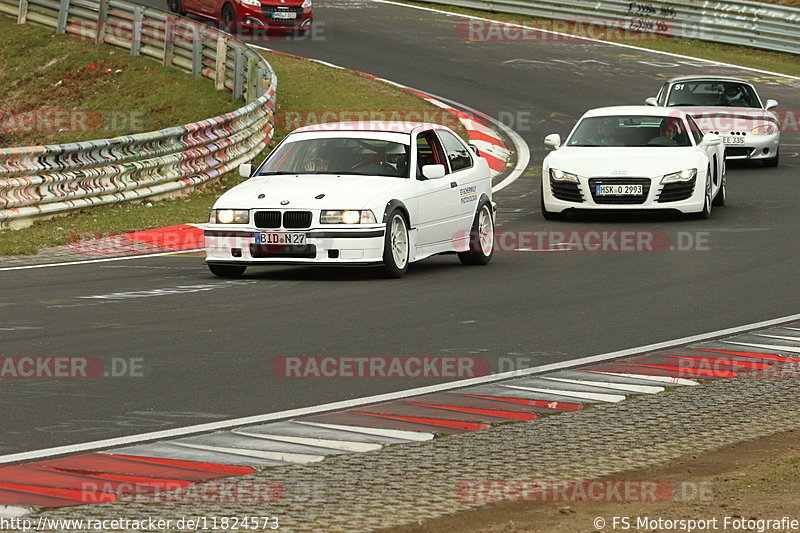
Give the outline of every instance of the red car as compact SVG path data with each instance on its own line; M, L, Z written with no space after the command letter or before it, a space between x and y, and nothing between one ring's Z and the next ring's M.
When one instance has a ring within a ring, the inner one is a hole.
M308 31L312 25L312 0L167 0L168 10L181 15L190 14L212 19L219 21L220 27L228 31L241 30L287 30L302 34Z

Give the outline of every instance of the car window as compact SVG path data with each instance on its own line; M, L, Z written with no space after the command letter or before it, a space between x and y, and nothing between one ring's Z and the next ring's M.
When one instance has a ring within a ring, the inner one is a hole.
M704 134L691 117L687 117L690 132L695 141L695 145L699 145L702 140Z
M750 107L761 107L754 89L749 84L713 80L698 81L675 83L670 88L666 106L674 107L686 107L690 106L703 107L725 106Z
M445 165L445 173L449 172L448 168L442 147L434 131L429 130L419 134L417 138L417 172L418 176L422 176L421 171L423 165L440 164Z
M258 172L259 175L282 174L358 174L397 177L408 177L408 157L411 149L408 145L380 139L345 137L340 138L324 137L283 143L269 156Z
M677 119L671 117L644 115L620 115L618 116L603 116L587 117L582 119L566 142L566 146L585 147L645 147L692 146L684 127ZM675 133L671 138L662 138L662 128L666 122L673 121Z
M456 171L471 167L473 163L469 150L454 134L443 130L438 132L444 148L452 171Z

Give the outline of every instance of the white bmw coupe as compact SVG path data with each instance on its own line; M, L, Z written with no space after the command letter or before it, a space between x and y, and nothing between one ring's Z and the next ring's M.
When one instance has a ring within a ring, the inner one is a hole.
M330 123L304 127L290 133L253 173L251 165L241 165L240 172L247 180L223 194L214 205L205 231L206 263L212 273L223 278L241 276L248 266L276 264L382 265L386 277L402 277L411 263L439 253L456 253L463 264L480 265L490 262L494 247L494 211L488 162L445 126L422 123L364 122L360 123Z
M545 219L555 219L571 210L639 210L646 209L673 210L709 217L713 205L725 205L727 190L724 148L719 135L703 133L691 117L679 110L644 106L618 106L590 110L582 116L563 144L559 134L547 135L544 143L555 150L548 154L543 161L541 188L541 210Z

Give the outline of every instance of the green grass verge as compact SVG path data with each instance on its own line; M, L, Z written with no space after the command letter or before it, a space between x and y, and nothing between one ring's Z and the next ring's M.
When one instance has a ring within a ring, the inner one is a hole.
M379 112L376 117L383 120L398 116L431 118L438 122L444 122L464 136L464 130L439 109L409 92L358 74L279 54L264 53L277 74L279 81L275 123L276 131L272 146L291 130L308 120L313 122L320 118L330 121L362 116L366 112ZM127 204L83 209L67 216L39 222L26 229L0 231L0 255L18 255L35 254L39 249L66 244L90 238L102 237L183 223L206 222L211 207L218 196L241 180L235 173L229 173L218 182L209 185L185 197L154 202ZM184 92L195 99L197 94L182 84L186 81L194 81L184 74L179 74L171 85L174 96ZM107 85L103 87L106 100L126 101L124 96L118 96L115 86ZM126 61L133 58L139 69L153 69L155 64L145 59L125 57ZM90 60L99 49L84 44L86 56L81 61ZM190 105L183 97L175 106ZM219 114L208 110L207 115L197 118L206 118ZM4 41L9 47L16 44L11 38ZM187 122L176 118L171 125ZM34 83L28 79L19 86ZM124 52L118 51L113 57L117 57ZM259 162L266 153L256 158Z
M405 1L406 4L437 9L455 13L526 25L543 29L554 30L581 36L588 36L643 48L710 60L795 76L800 76L800 62L797 55L759 50L747 47L684 39L680 39L657 36L651 39L639 34L631 34L627 38L619 31L611 30L604 35L603 30L591 29L584 24L578 25L560 21L556 21L519 15L446 6L434 3ZM800 8L800 0L773 0L771 3Z
M196 80L177 69L164 67L150 59L132 56L122 49L104 45L100 46L75 36L56 35L52 29L34 25L18 25L8 16L0 16L0 94L4 95L0 109L0 147L25 146L75 142L156 130L197 121L226 113L244 105L243 101L233 102L230 93L218 91L206 80Z

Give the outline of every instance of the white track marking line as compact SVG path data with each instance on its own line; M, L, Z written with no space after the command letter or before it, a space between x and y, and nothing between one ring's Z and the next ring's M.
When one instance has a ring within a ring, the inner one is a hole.
M768 334L756 334L756 336L781 340L783 340L796 343L800 347L800 338L796 337L784 336Z
M364 452L377 450L382 448L382 445L373 443L364 443L351 441L335 440L310 437L302 437L273 434L248 432L243 430L232 430L232 433L239 435L266 440L318 447L341 451L352 452Z
M25 270L32 269L90 264L96 263L128 260L144 258L148 258L182 254L189 253L195 253L204 249L198 247L197 249L177 251L119 257L95 259L83 260L67 262L42 264L10 267L0 267L0 271Z
M17 453L0 456L0 464L4 464L35 460L60 455L73 454L173 438L250 425L360 407L368 404L386 402L429 393L447 391L581 366L708 340L800 320L800 314L788 316L755 323L612 352L496 374L365 397L290 410L153 432ZM783 351L787 348L777 347ZM670 380L680 378L666 378Z

